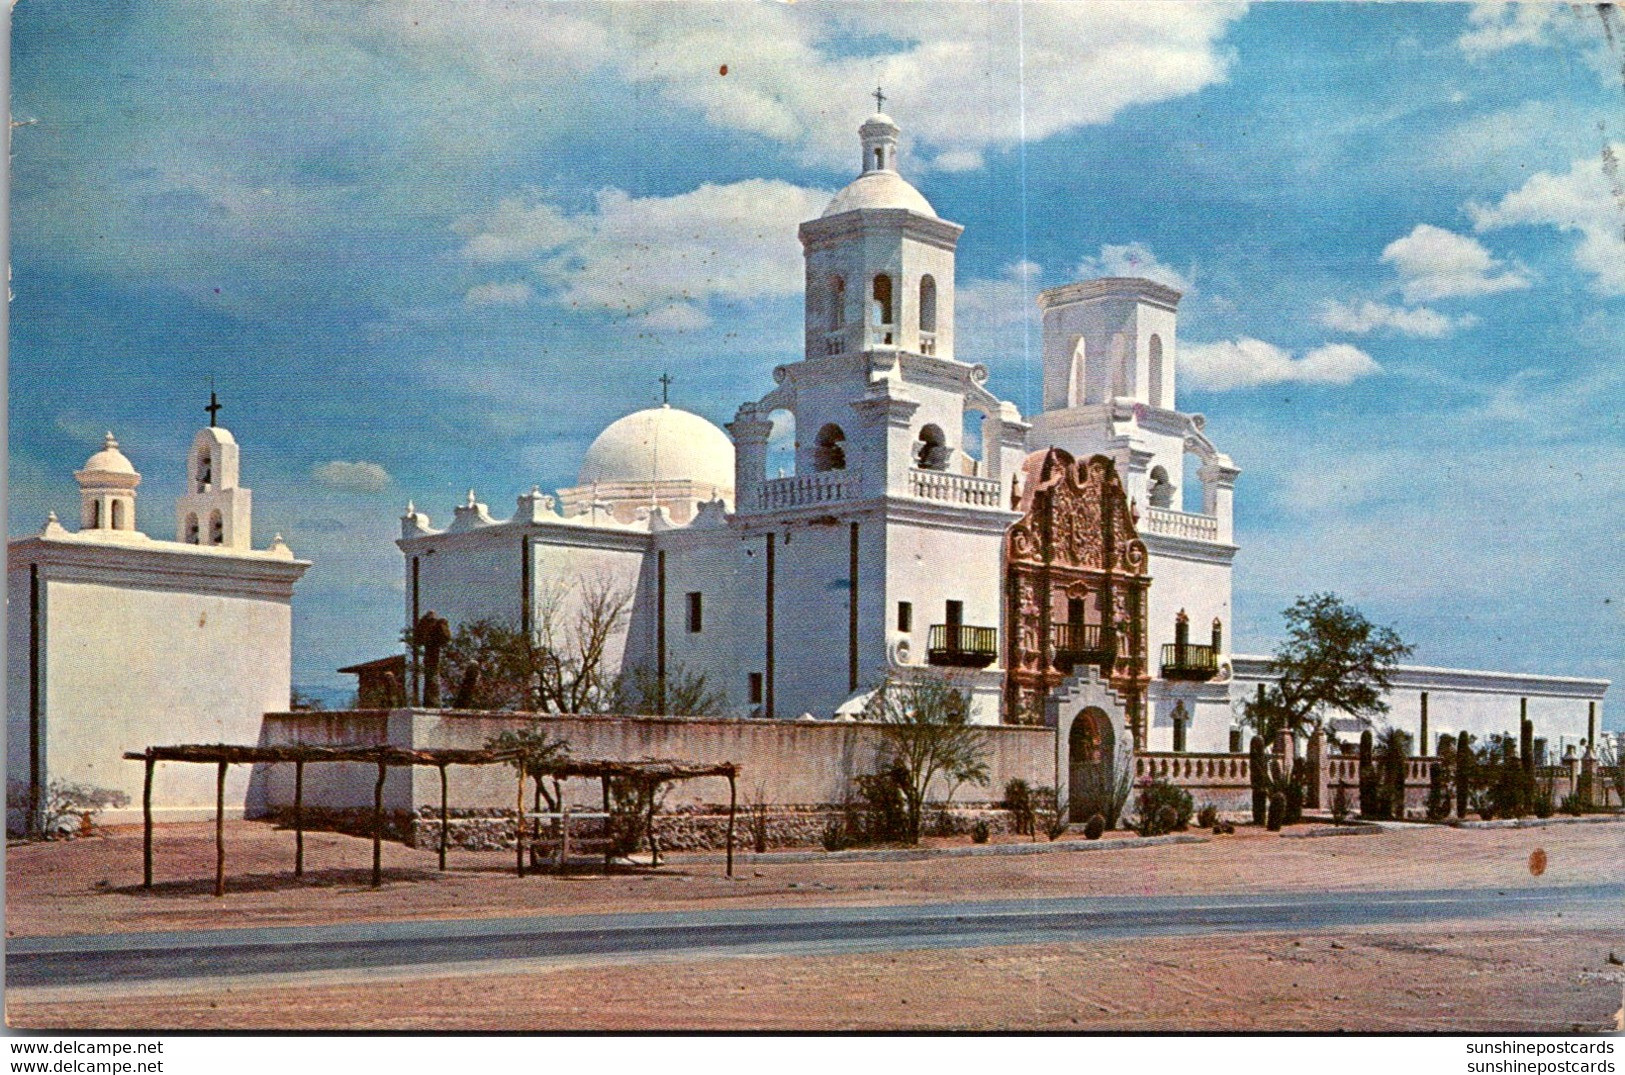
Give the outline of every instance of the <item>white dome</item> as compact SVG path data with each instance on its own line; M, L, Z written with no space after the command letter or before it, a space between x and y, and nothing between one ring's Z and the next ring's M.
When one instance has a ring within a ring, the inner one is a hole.
M837 194L821 215L827 217L857 209L903 208L926 216L937 217L934 209L919 191L894 171L876 170L861 175Z
M727 490L733 489L735 474L734 446L726 433L711 422L690 412L664 405L626 415L605 428L587 450L578 478L578 485L686 480Z
M102 449L90 456L79 473L87 475L117 474L124 475L133 475L137 473L131 462L119 449L118 443L111 432L107 432Z

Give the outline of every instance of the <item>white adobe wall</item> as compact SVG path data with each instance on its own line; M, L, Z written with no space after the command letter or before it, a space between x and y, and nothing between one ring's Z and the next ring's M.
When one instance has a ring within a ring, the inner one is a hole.
M45 768L49 777L120 790L131 796L130 807L102 813L103 822L136 821L141 817L143 766L123 759L121 754L154 745L189 743L257 744L263 713L287 708L291 670L291 620L289 604L272 600L120 587L54 579L46 583ZM166 763L157 766L154 788L155 814L164 821L213 816L215 797L215 767ZM241 817L249 785L249 767L231 767L226 788L227 813ZM23 697L23 779L27 768L26 664Z
M8 784L19 782L25 785L29 779L30 657L29 635L30 627L30 571L26 565L7 571L6 630L6 693L7 705L6 748L6 771Z
M1608 681L1472 670L1403 666L1395 676L1395 688L1387 700L1390 706L1389 723L1417 737L1420 730L1420 697L1424 689L1428 695L1428 753L1435 749L1439 734L1465 731L1481 741L1490 734L1519 734L1520 701L1526 698L1536 737L1548 740L1549 760L1561 755L1561 744L1575 744L1587 737L1590 705L1595 704L1597 728L1603 728L1603 703ZM1252 693L1265 678L1262 670L1267 657L1238 656L1233 696L1237 701Z
M666 633L668 670L705 674L708 688L725 694L725 715L736 717L760 716L760 707L749 703L749 678L752 673L765 674L765 640L764 631L765 553L763 540L728 528L689 532L675 531L658 536L656 549L665 551L667 579ZM635 661L651 669L655 668L653 622L655 602L647 592L642 610L652 622L638 627L639 650ZM701 593L701 632L689 633L687 593Z

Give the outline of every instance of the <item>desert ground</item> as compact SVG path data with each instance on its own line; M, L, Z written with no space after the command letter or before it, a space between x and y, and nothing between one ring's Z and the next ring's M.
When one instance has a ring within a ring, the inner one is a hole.
M264 985L249 978L187 982L176 991L8 989L7 1019L16 1028L694 1029L1347 1030L1606 1030L1618 1025L1624 969L1625 907L1563 922L1477 921L1295 933L1276 932L837 955L668 959L447 972ZM1508 890L1625 881L1625 823L1461 830L1419 826L1317 839L1247 829L1199 843L1137 847L1131 836L1100 852L895 861L785 861L743 854L730 881L719 856L683 856L655 873L514 877L509 855L456 852L442 875L432 853L386 843L384 886L368 888L369 842L327 833L306 834L306 878L291 877L293 835L258 822L227 824L228 895L212 897L213 826L177 825L158 829L155 890L140 890L140 830L110 830L88 839L7 849L7 937L643 911L886 905L1079 896L1135 897L1305 891L1361 894L1453 888Z

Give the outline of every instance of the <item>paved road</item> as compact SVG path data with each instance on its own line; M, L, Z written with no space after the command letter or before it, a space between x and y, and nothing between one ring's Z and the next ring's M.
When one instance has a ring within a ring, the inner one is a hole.
M373 923L322 927L284 927L11 939L6 944L6 981L8 988L100 986L294 974L350 974L454 966L473 971L515 961L614 963L675 956L824 955L891 950L1118 940L1155 936L1319 930L1493 918L1546 927L1588 920L1617 925L1625 915L1625 884L1515 889L1457 889L1408 892L1291 892L1204 896L1100 897L868 907L828 907Z

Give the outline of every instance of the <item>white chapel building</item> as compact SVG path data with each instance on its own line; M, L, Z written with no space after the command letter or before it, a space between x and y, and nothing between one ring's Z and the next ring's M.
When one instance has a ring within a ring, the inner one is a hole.
M402 521L408 625L431 609L455 624L488 618L539 632L591 586L624 587L631 610L608 650L611 670L702 673L740 719L832 719L860 711L864 697L886 676L946 675L969 692L975 721L1050 724L1067 737L1066 702L1086 697L1110 714L1112 734L1144 751L1236 751L1236 705L1266 674L1266 659L1232 653L1233 490L1241 472L1196 415L1178 409L1177 290L1140 278L1097 278L1043 291L1043 411L1030 417L986 390L987 369L955 357L955 250L962 231L897 172L898 124L878 113L860 127L862 172L799 232L805 261L804 354L775 370L771 391L742 405L726 431L668 404L619 418L591 444L575 486L550 497L533 488L502 521L471 493L442 530L411 505ZM1551 746L1595 739L1605 681L1436 669L1404 670L1390 716L1431 748L1437 733L1514 731L1525 708ZM794 423L794 472L768 474L774 420ZM1186 456L1195 456L1197 488L1185 488Z
M101 812L101 820L117 822L141 817L142 766L123 760L123 752L176 743L256 743L264 712L288 708L291 677L291 601L294 584L311 564L297 559L279 535L263 550L251 546L251 493L239 483L239 447L229 430L213 425L197 432L187 459L187 491L176 504L174 541L150 537L137 526L137 490L142 478L111 433L75 476L82 496L78 530L64 528L53 511L40 533L7 543L7 744L8 828L26 828L29 809L58 781L125 792L129 806ZM212 815L215 803L215 773L201 766L161 766L156 773L153 800L160 820L181 820ZM233 767L227 783L228 812L241 816L249 794L249 768Z

